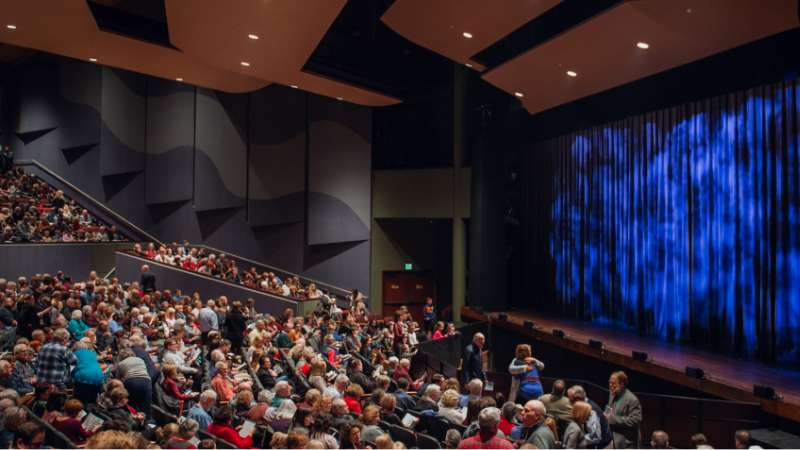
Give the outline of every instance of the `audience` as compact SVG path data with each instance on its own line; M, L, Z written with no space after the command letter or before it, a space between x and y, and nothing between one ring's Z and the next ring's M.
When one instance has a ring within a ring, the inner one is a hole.
M92 215L73 200L67 198L62 191L57 190L36 176L25 172L20 168L11 168L0 173L0 228L2 232L1 243L18 243L29 242L42 243L65 242L117 242L128 240L112 225L107 225Z

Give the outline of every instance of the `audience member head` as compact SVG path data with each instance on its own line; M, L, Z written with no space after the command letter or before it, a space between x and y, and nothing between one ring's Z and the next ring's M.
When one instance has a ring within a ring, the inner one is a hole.
M651 448L656 449L665 449L669 448L669 437L667 433L661 430L657 430L652 433L651 438L651 443L650 441Z

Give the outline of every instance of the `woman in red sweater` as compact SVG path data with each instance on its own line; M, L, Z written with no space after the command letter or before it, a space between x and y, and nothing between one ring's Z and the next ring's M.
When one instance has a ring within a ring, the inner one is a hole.
M177 399L182 401L192 399L196 397L197 393L184 394L180 389L177 383L178 373L176 366L170 364L164 366L162 370L164 379L162 386L166 394Z
M93 433L84 429L81 422L77 417L83 409L83 404L78 399L69 399L64 404L64 415L57 418L52 422L53 427L59 431L76 444L83 444Z
M243 438L236 429L231 426L231 422L233 417L233 411L230 406L224 405L219 408L215 414L213 420L208 429L209 433L233 444L238 448L251 448L253 444L252 434Z

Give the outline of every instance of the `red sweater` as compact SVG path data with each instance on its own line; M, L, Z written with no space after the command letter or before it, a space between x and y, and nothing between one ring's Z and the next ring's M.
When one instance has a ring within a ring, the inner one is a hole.
M349 411L356 414L360 414L362 411L361 405L360 405L359 401L354 398L350 396L344 396L343 399L347 405Z
M192 398L192 396L184 394L180 391L177 384L173 379L167 378L162 384L163 387L166 393L171 396L181 400L186 400Z
M233 444L238 448L251 448L253 444L252 436L242 438L234 428L227 424L223 425L212 422L209 426L208 432L213 435L223 439Z

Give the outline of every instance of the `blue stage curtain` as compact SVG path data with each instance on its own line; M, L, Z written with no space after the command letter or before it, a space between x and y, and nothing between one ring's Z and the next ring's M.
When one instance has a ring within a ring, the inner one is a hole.
M560 137L537 145L533 151L546 152L552 174L549 241L556 300L563 315L626 327L670 340L698 342L717 349L770 361L800 363L800 106L800 87L795 80L653 112Z

